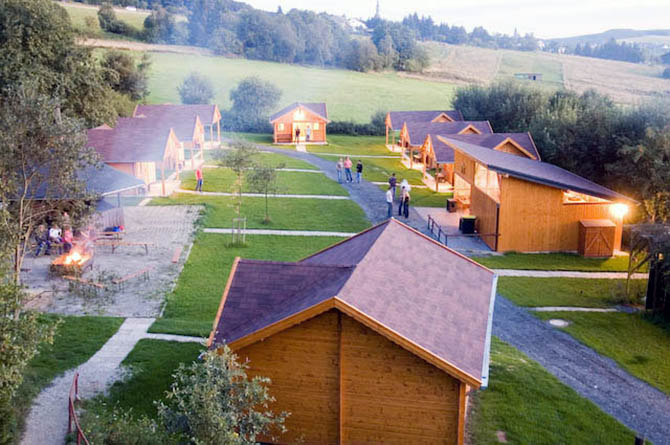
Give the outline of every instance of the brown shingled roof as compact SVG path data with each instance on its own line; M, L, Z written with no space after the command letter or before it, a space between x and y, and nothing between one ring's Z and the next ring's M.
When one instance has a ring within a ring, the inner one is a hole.
M96 149L106 163L161 162L166 156L171 139L176 145L177 139L173 131L169 128L157 128L153 122L145 118L118 118L116 127L112 129L98 128L87 130L88 145Z
M454 135L459 133L470 127L474 128L484 134L489 134L494 133L488 121L459 121L455 122L438 123L424 122L408 122L406 125L411 146L422 146L428 134L450 135Z
M449 138L471 143L476 145L493 149L497 147L508 139L510 139L524 150L534 156L536 160L540 160L540 155L530 132L524 133L498 133L477 135L475 134L464 134L450 135Z
M211 104L151 104L153 105L138 104L134 110L133 117L137 117L143 115L147 117L164 116L166 113L184 117L190 121L197 116L204 125L210 125L215 123L221 119L221 115L217 105Z
M457 110L424 110L420 111L391 111L388 113L390 120L392 130L400 130L405 122L421 122L428 123L437 118L443 114L455 121L463 121L464 119L462 113Z
M287 320L296 320L317 308L323 311L334 308L350 315L394 341L411 345L416 353L447 372L475 386L485 382L487 376L492 307L496 278L493 272L395 220L391 219L355 236L296 263L285 263L239 260L234 268L210 339L211 345L227 343L232 346L248 344L271 335L279 325L288 327Z

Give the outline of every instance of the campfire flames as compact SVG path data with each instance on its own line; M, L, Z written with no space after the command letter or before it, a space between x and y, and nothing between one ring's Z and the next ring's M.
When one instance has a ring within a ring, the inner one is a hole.
M86 258L76 251L74 251L66 256L64 262L65 265L81 265L86 259Z
M77 274L82 272L84 268L92 265L92 255L88 253L77 251L79 250L74 250L71 252L60 256L53 261L51 265L51 272L57 275Z

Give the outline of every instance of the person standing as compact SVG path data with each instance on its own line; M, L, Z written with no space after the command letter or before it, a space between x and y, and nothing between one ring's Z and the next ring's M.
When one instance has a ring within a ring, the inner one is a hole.
M308 125L306 129L306 142L310 142L311 134L311 127Z
M406 219L409 217L409 205L411 197L410 198L410 193L408 189L405 189L405 192L403 200L403 214Z
M339 158L338 162L336 164L336 169L338 182L341 184L342 182L343 161L343 159L341 158Z
M73 233L70 227L69 226L65 226L62 237L63 247L65 253L69 253L71 250L73 246Z
M34 239L36 246L35 257L38 257L43 248L46 255L48 255L50 251L50 243L48 237L48 233L44 225L40 224L34 234Z
M401 183L400 197L399 201L398 216L402 216L404 207L404 199L406 191L406 187L402 184Z
M388 181L390 187L392 191L393 200L394 198L395 200L396 192L397 179L395 173L396 172L393 172L390 177Z
M299 127L297 127L295 131L295 142L298 143L300 142L300 134L301 132Z
M347 183L353 182L352 171L351 172L352 164L353 164L348 155L344 161L344 165L346 181Z
M392 214L393 204L393 198L392 189L389 185L389 187L386 193L387 211L387 218L391 218Z
M195 173L196 180L196 184L195 191L200 192L202 192L203 179L203 175L201 167L198 167L198 168Z
M360 184L362 176L363 166L361 160L358 160L356 167L356 174L357 172L356 178L356 182Z

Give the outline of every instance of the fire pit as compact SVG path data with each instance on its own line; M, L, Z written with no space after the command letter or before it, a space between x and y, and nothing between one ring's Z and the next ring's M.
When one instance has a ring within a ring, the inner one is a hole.
M75 249L70 252L62 255L56 258L51 264L50 271L53 275L59 276L72 275L79 276L88 268L92 268L93 264L93 257L92 252L81 252Z

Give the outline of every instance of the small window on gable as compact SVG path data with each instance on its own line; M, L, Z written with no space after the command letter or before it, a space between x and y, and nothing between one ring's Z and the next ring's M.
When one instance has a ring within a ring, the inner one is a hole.
M316 121L313 125L314 130L319 130L319 123L317 122Z
M279 131L283 131L284 129L284 125L283 123L279 123L278 125L278 129Z

